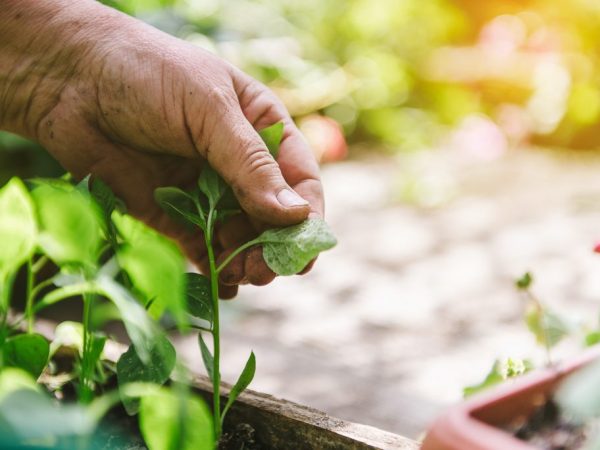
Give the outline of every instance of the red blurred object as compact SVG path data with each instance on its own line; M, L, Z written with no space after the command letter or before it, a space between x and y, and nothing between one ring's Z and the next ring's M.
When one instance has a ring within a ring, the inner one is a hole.
M519 439L501 428L517 420L526 420L536 408L543 405L552 395L563 379L576 370L598 358L600 354L599 349L594 349L569 362L524 376L513 383L509 382L487 393L481 394L465 402L450 409L432 425L420 450L534 450L539 448Z
M299 121L299 128L307 139L316 157L319 162L331 162L343 160L347 157L348 149L342 127L334 120L328 117L317 115L311 115L304 118Z
M594 247L594 250L592 250L596 253L600 253L600 242L597 242Z

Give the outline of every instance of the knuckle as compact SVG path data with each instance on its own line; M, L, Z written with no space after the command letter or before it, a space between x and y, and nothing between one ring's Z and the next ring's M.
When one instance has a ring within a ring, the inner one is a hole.
M269 173L278 168L277 164L266 148L263 146L254 145L246 148L241 157L241 166L245 176L258 176Z

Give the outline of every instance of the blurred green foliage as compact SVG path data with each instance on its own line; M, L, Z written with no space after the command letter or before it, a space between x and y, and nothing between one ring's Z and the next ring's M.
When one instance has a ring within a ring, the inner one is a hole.
M227 0L103 0L109 5L225 57L274 89L297 119L315 112L332 117L342 125L350 142L362 141L393 151L429 147L461 125L463 118L474 114L485 115L495 123L511 144L535 143L572 148L596 148L600 142L600 73L598 69L600 3L588 0L490 0L482 3L465 0ZM4 161L25 158L14 156L14 139L1 135L0 140L0 181L7 180L7 173L25 175L18 166ZM56 165L47 166L47 159L30 162L29 172L44 175L56 170Z

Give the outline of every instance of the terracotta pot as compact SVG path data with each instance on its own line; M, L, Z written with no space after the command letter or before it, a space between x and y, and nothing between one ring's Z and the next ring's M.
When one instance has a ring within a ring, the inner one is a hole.
M516 438L501 428L516 420L528 418L536 408L544 404L547 399L551 398L560 381L573 372L600 356L600 349L593 349L575 359L548 369L537 371L505 384L489 392L480 394L450 409L435 421L431 427L422 445L422 450L535 450L536 448Z

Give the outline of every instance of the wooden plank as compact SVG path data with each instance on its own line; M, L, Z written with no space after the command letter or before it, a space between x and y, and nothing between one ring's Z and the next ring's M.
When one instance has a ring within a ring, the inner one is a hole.
M349 422L332 417L321 411L262 393L246 390L233 405L226 419L226 427L234 423L247 423L254 428L258 442L268 448L276 450L281 449L300 448L308 450L334 450L341 449L355 450L379 449L416 450L420 447L417 442L401 436L369 426ZM193 383L200 393L209 401L212 395L212 383L206 376L194 376ZM223 382L222 389L224 399L231 386Z

